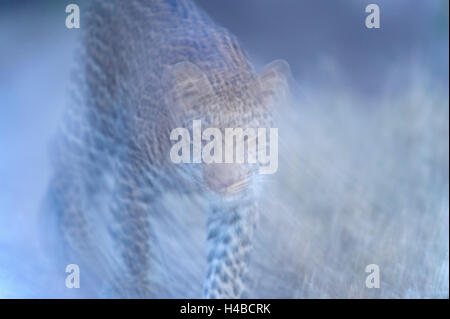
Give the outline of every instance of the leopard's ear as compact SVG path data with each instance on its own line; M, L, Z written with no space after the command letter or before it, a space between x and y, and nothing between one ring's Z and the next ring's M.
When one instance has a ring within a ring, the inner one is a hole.
M289 93L289 84L291 81L291 75L290 68L287 62L283 60L275 60L264 67L264 69L257 75L256 79L256 83L261 99L267 108L272 109L277 102L281 101L287 97Z
M196 65L190 62L181 62L168 67L164 75L164 79L167 85L170 102L174 104L173 107L177 108L177 111L182 111L188 113L198 110L202 101L202 98L213 93L212 87L205 73Z

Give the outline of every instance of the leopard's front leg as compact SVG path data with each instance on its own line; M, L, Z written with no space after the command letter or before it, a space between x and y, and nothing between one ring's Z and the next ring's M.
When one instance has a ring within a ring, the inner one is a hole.
M244 277L247 265L257 219L257 208L255 192L249 185L251 180L251 172L249 168L241 164L211 164L205 167L204 175L208 185L216 194L207 217L208 268L203 290L203 298L240 298L244 289Z

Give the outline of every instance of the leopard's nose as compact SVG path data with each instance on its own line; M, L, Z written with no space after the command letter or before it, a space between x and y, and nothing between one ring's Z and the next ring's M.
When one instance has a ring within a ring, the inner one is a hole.
M250 183L252 174L252 172L249 165L237 163L213 163L209 164L203 164L203 177L208 188L223 195L234 195L246 189Z

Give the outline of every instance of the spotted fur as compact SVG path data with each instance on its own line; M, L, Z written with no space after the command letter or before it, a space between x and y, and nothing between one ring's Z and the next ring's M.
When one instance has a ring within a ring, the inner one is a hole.
M169 191L185 194L201 193L208 201L206 238L208 244L207 269L202 297L212 298L219 297L236 298L241 296L244 288L244 276L257 217L257 191L254 168L243 164L176 164L169 162L170 130L176 127L191 127L192 120L201 119L203 127L270 127L272 123L270 112L275 105L280 92L286 90L287 63L275 61L257 75L235 37L222 27L216 25L190 1L133 0L129 1L95 1L83 24L84 34L79 64L80 77L76 82L74 105L70 109L55 150L54 174L49 190L49 199L58 219L58 226L65 239L65 245L112 283L102 289L105 296L136 297L157 296L157 286L151 281L152 263L156 262L152 246L157 239L150 220L163 217L154 204L154 199Z

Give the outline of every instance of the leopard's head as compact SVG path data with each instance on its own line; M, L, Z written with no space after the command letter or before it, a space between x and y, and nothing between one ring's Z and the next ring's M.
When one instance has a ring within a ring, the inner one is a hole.
M289 81L290 73L288 64L280 59L269 64L258 74L254 75L249 72L219 73L208 74L198 66L190 62L180 62L170 67L168 71L168 82L167 103L170 109L173 126L191 129L194 120L201 120L202 131L208 128L220 129L223 142L226 135L225 128L254 128L256 133L258 128L270 128L274 124L272 115L289 91ZM255 166L247 164L251 154L248 142L252 136L245 134L244 139L245 159L244 163L226 163L225 152L229 151L224 143L222 144L223 154L211 154L222 157L222 163L217 163L218 157L212 156L213 160L209 163L203 162L203 177L210 189L223 194L233 194L246 188L251 179ZM210 130L202 133L208 135L203 145L208 144L213 138ZM239 147L236 140L233 151Z

